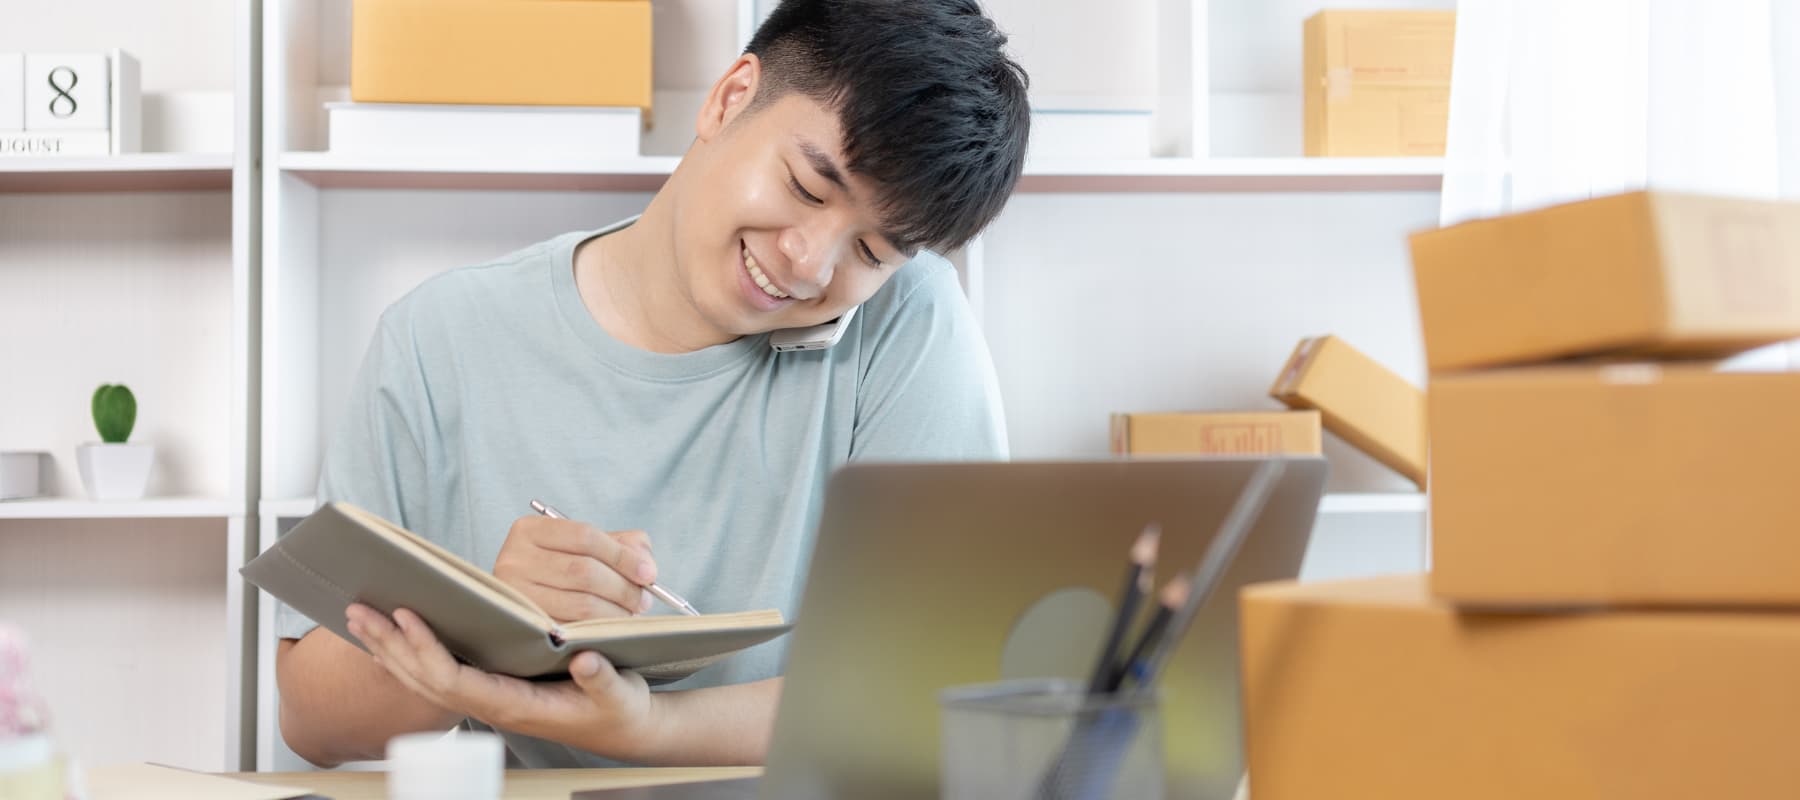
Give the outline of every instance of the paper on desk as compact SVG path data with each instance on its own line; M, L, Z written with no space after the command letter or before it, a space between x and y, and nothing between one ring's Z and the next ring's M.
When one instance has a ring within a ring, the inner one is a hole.
M150 764L129 764L90 769L86 776L89 800L287 800L311 795L310 789L253 783L219 776Z

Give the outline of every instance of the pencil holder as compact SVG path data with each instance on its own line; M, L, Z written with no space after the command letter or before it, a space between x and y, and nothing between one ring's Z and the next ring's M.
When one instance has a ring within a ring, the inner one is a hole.
M1090 697L1082 685L1067 680L1033 679L951 688L939 694L942 710L941 797L947 800L1147 800L1164 798L1162 724L1155 692L1130 692Z

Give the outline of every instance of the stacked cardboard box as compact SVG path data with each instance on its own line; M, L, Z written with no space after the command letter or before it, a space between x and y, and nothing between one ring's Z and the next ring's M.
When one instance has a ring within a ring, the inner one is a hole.
M1428 358L1433 569L1429 576L1251 588L1243 599L1243 669L1253 798L1652 798L1800 796L1800 764L1783 745L1800 733L1800 567L1800 518L1790 464L1800 445L1800 373L1725 373L1698 359L1800 336L1800 206L1642 191L1433 231L1413 237L1414 266Z
M577 106L628 106L651 109L652 69L651 3L647 0L357 0L352 4L351 95L356 102Z
M1442 156L1445 150L1455 19L1454 11L1332 10L1318 12L1303 24L1303 87L1304 153L1308 156Z

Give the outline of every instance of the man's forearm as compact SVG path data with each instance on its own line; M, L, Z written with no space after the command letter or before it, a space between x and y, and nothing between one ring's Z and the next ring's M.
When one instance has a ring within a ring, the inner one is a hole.
M417 696L371 659L369 655L325 629L319 627L300 640L281 640L277 660L277 682L281 693L280 731L290 750L319 766L335 766L347 761L382 758L387 740L401 733L450 729L463 718Z
M519 726L519 732L559 741L609 758L649 766L761 765L766 758L783 679L773 678L752 683L659 693L655 718L642 735L623 739L616 731L532 729L529 723Z

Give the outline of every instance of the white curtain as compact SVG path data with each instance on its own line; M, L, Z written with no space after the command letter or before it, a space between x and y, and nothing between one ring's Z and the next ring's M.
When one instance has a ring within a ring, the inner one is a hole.
M1642 188L1689 191L1751 197L1800 199L1800 0L1459 0L1440 222L1444 225ZM1800 369L1799 341L1741 354L1726 365L1734 369Z
M1440 220L1445 224L1640 188L1680 190L1759 197L1800 196L1800 54L1800 3L1793 0L1459 0L1448 138Z

